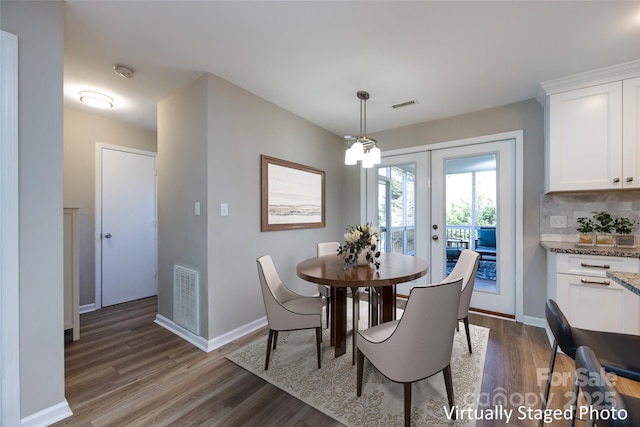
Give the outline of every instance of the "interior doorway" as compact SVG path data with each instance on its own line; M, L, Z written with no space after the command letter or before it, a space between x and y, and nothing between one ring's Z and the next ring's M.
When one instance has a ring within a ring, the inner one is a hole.
M157 295L157 210L156 153L99 143L97 147L96 172L96 308Z
M0 242L0 426L12 426L20 424L20 401L19 350L20 346L19 297L19 226L18 143L18 40L16 35L0 30L0 100L3 107L0 110L0 169Z

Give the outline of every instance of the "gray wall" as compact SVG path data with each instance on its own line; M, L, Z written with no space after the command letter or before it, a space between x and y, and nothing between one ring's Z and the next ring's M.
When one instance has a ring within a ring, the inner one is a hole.
M79 207L80 237L79 236L80 250L79 277L80 281L80 305L91 304L95 302L95 175L95 150L97 142L156 152L157 148L157 136L156 132L140 128L121 122L66 108L64 112L64 205Z
M540 236L540 195L543 191L544 177L544 138L543 107L533 99L504 106L377 133L371 136L377 139L383 150L390 150L425 145L523 129L524 133L524 225L523 230L524 236L524 315L544 318L544 303L546 299L545 252L539 244ZM349 188L344 191L352 195L359 194L358 184L348 181ZM347 198L347 202L356 203L352 196Z
M207 135L208 131L207 116L207 79L203 77L167 99L159 103L158 108L158 267L159 278L158 313L172 320L173 304L173 265L177 264L195 269L200 272L200 334L204 337L208 337L207 277L208 272L207 259L207 201ZM194 216L194 204L198 200L201 204L201 216ZM224 184L229 184L229 180L225 180Z
M63 65L64 3L56 1L3 2L0 19L2 30L18 35L19 99L19 249L20 384L20 401L22 418L64 402L63 292Z
M172 266L178 262L198 267L201 275L201 306L207 317L201 316L201 335L210 340L265 315L257 274L255 258L270 253L284 283L299 292L310 294L317 292L315 286L298 279L295 272L296 263L315 254L317 241L342 240L343 226L342 218L343 154L342 139L218 77L208 74L159 104L158 141L159 173L159 270L160 314L172 319ZM260 232L260 154L272 156L318 168L326 171L326 228L267 232ZM193 203L196 199L202 202L202 216L193 215ZM221 217L219 211L222 202L229 205L229 217Z

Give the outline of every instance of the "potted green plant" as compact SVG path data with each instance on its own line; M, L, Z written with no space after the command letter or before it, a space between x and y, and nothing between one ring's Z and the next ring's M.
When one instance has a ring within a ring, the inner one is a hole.
M621 217L614 220L614 228L616 232L615 241L617 247L630 248L635 248L635 235L631 234L636 224L636 221L625 217Z
M576 220L580 225L577 227L578 235L577 245L582 246L594 246L594 230L593 221L589 218L585 217L581 217Z
M597 222L593 225L596 232L596 245L603 246L614 246L614 240L612 234L614 230L614 220L612 216L608 212L604 211L597 212L593 212L593 217Z

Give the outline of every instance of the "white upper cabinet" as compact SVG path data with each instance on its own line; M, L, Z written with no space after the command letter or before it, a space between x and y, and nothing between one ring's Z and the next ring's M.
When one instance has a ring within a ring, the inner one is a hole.
M549 158L548 177L548 191L568 191L621 188L622 158L622 82L615 82L551 95L549 102L549 142L547 146Z
M543 100L545 107L545 192L601 190L640 188L640 76L640 60L626 64L540 84L544 91Z
M640 77L623 81L623 163L622 167L623 173L623 188L640 188Z

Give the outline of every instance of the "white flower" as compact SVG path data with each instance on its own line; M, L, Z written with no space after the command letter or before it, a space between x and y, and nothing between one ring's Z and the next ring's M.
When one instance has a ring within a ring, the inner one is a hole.
M371 237L370 241L371 245L371 246L375 246L377 243L377 238L375 234L374 233Z
M359 230L355 230L352 235L352 240L355 241L359 240L362 236L362 234Z

